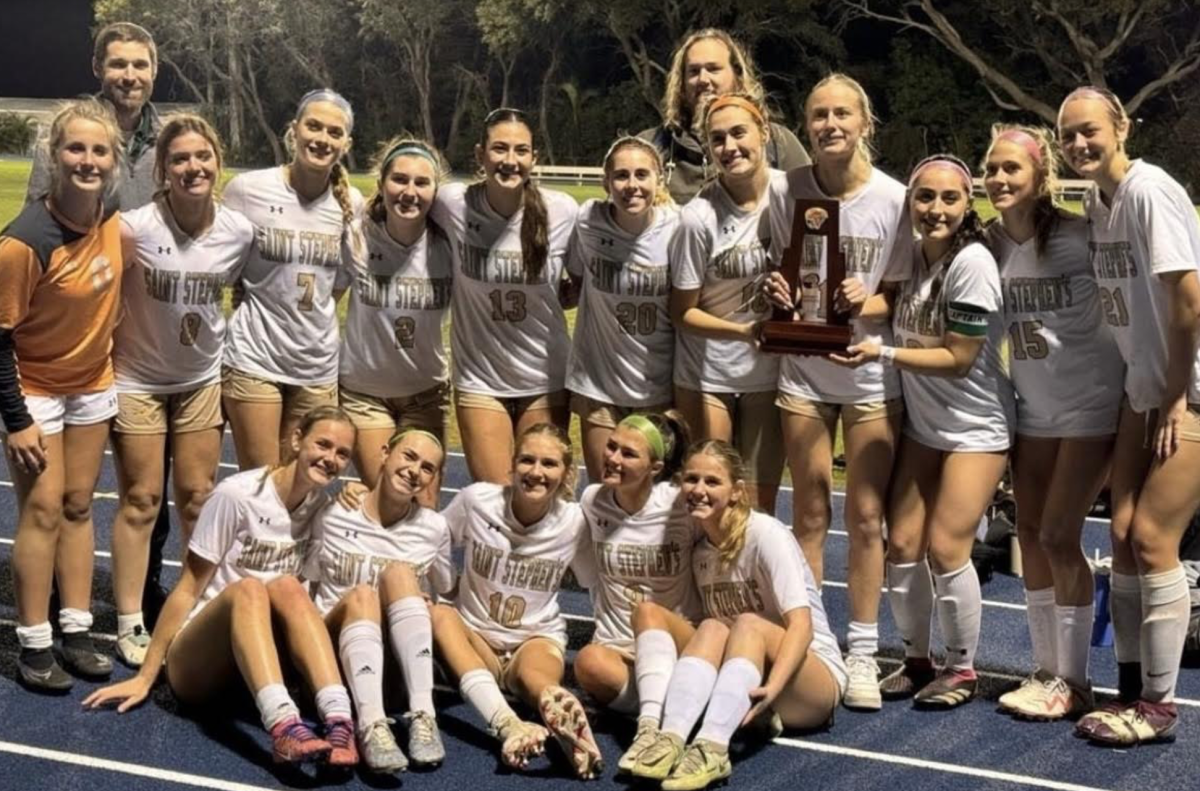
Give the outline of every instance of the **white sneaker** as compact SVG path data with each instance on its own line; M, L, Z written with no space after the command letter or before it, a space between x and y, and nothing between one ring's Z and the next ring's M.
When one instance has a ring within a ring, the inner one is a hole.
M150 635L143 626L137 625L131 631L119 636L117 642L117 653L121 660L127 665L133 668L140 668L144 662L147 651L151 641Z
M845 659L849 678L847 690L843 700L843 705L850 709L869 711L879 711L883 705L879 685L879 666L873 656L851 654Z

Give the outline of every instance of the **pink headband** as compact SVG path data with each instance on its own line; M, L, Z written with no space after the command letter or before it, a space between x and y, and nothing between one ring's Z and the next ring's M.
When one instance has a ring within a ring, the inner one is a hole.
M970 195L972 191L973 179L967 166L959 159L950 155L940 154L928 157L920 162L913 171L907 187L911 190L923 172L935 168L945 168L959 175L963 181L966 193Z
M993 147L996 142L1004 141L1013 143L1022 147L1035 164L1041 165L1043 158L1041 147L1033 136L1021 129L1009 129L997 134L993 141Z

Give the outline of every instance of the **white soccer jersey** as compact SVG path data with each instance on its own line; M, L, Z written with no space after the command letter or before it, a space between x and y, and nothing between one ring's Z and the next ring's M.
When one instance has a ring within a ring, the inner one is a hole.
M770 268L770 230L767 216L768 196L765 192L756 208L747 211L739 208L719 181L712 181L681 210L680 227L671 246L672 287L684 290L701 290L698 308L719 318L742 323L770 318L771 309L761 287ZM775 391L778 377L778 357L757 351L751 342L703 339L681 328L677 335L674 383L691 391L739 393ZM771 171L771 179L785 178L780 171Z
M232 368L276 382L293 385L329 384L338 380L338 328L333 291L342 261L343 213L331 190L311 202L303 202L289 184L281 167L242 173L231 180L224 191L224 203L244 213L256 226L256 241L242 275L243 301L231 316L224 362ZM362 207L362 196L352 187L351 198L356 207Z
M484 186L455 183L441 187L430 215L449 233L456 257L453 282L452 371L454 386L462 391L498 397L525 397L563 390L570 341L559 296L565 256L579 207L573 198L558 191L540 190L547 209L549 228L549 249L546 263L537 282L527 283L520 238L523 209L506 219L494 211L487 201Z
M845 255L846 277L860 280L870 295L876 293L885 279L895 242L905 245L913 238L905 203L906 187L875 168L868 181L855 195L839 202L840 246ZM780 355L779 391L813 401L832 403L859 403L874 402L901 397L898 373L876 361L850 370L820 356ZM816 181L814 166L806 165L788 172L785 178L772 180L770 191L771 252L777 266L782 262L783 251L790 245L796 199L828 199ZM806 245L812 246L802 257L800 276L806 320L825 320L824 290L827 278L824 238L806 236ZM854 333L852 344L866 340L889 346L894 342L889 322L860 319L853 321Z
M1035 237L1017 245L998 222L989 227L991 245L997 256L1001 278L1010 375L1017 394L1017 433L1034 437L1076 437L1099 436L1115 432L1123 386L1123 364L1102 315L1098 288L1091 272L1087 244L1087 222L1081 217L1062 217L1042 254L1038 255Z
M581 296L567 378L567 389L597 400L626 407L646 407L672 402L672 371L675 337L669 311L670 279L668 248L678 225L678 211L672 207L656 207L652 225L635 237L627 233L612 219L610 202L592 199L583 205L569 248L567 266L572 275L583 279Z
M967 335L986 335L986 340L967 376L955 378L901 372L905 409L905 433L927 446L941 451L986 452L1007 450L1015 424L1015 397L1003 361L1004 318L1002 312L1000 277L993 256L982 244L972 243L961 250L949 264L925 265L920 241L912 242L909 256L898 257L898 274L909 274L896 300L892 324L897 344L909 348L934 348L943 346L947 329Z
M442 326L449 314L453 265L450 241L438 230L430 228L411 246L402 245L391 237L383 224L364 217L354 222L366 244L357 251L348 243L343 251L350 295L339 358L339 383L351 390L382 398L411 396L448 380L447 359L442 337Z
M237 473L219 482L205 502L188 545L188 551L215 565L216 569L188 617L192 618L231 584L252 577L265 583L282 576L302 574L310 543L310 518L328 502L328 496L321 490L312 492L296 510L289 513L266 467Z
M443 512L455 545L464 548L463 570L459 583L456 606L465 623L499 651L515 650L523 641L540 636L555 640L565 648L567 643L566 625L558 606L557 595L564 572L571 565L585 585L591 581L590 564L575 562L578 546L587 538L579 505L558 500L547 516L532 526L522 526L512 515L507 487L481 481L463 489Z
M694 574L705 616L730 624L742 613L756 613L772 623L784 626L783 614L800 607L809 608L813 635L811 648L843 676L846 672L838 642L831 629L815 579L790 529L769 515L753 510L746 529L744 546L735 561L727 566L722 563L719 551L704 537L697 543L692 559Z
M451 537L444 518L435 511L417 505L401 520L385 527L366 515L361 506L351 511L334 501L312 519L312 544L307 575L317 582L314 603L324 616L355 586L365 584L377 589L384 569L391 563L402 562L412 565L426 592L445 594L452 589L455 577L451 556Z
M1157 275L1196 270L1200 262L1200 230L1194 208L1185 190L1159 167L1136 159L1114 193L1111 207L1105 205L1095 185L1085 197L1085 211L1089 221L1092 268L1100 289L1102 310L1126 365L1124 392L1137 413L1160 408L1164 393L1168 360L1169 288ZM1188 402L1200 404L1200 354L1193 366Z
M692 576L692 551L698 535L681 502L678 486L666 481L655 484L646 503L638 513L628 514L616 502L613 491L596 484L586 487L580 502L586 521L596 569L596 583L590 590L596 621L595 642L632 651L634 646L633 611L638 603L648 600L695 622L700 614L699 600Z
M113 357L117 390L124 392L171 393L193 389L219 380L226 330L223 296L225 287L237 278L253 244L254 227L245 216L218 203L212 225L196 239L179 229L172 214L160 199L121 215L121 222L135 237L134 253L122 282L123 317L114 333Z

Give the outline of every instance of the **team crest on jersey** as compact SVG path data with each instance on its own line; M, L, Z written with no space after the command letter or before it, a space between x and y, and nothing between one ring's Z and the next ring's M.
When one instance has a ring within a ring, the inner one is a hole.
M111 262L106 255L101 254L96 256L92 261L89 267L90 279L94 292L98 293L107 289L113 282L115 276L113 267Z

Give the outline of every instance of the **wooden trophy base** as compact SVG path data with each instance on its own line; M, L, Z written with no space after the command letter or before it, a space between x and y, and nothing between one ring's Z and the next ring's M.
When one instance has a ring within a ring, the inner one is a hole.
M761 335L760 350L768 352L785 354L825 356L832 353L844 353L851 342L854 329L848 325L837 325L773 320L765 322Z

